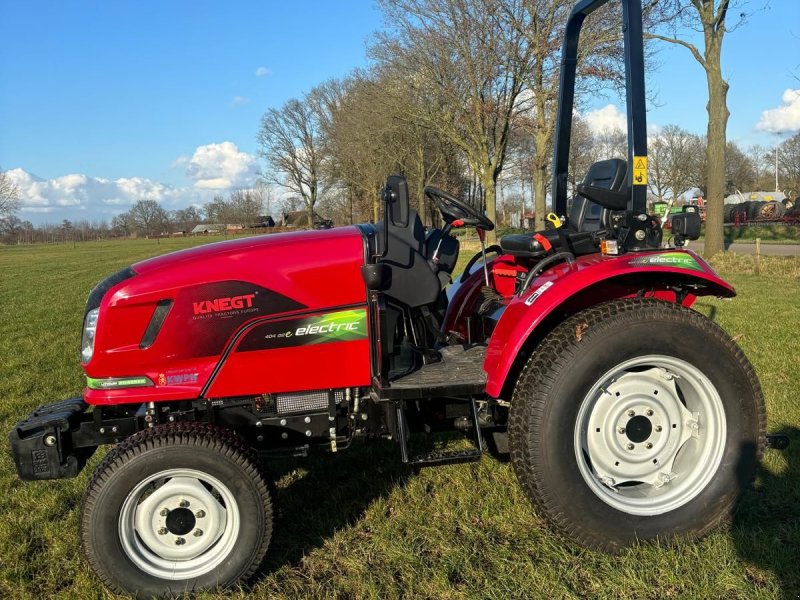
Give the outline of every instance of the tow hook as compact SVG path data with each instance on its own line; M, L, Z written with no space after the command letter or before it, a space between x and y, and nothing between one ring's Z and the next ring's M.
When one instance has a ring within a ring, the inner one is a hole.
M785 450L789 447L790 441L789 436L782 434L775 434L771 435L766 435L766 447L771 448L777 450Z

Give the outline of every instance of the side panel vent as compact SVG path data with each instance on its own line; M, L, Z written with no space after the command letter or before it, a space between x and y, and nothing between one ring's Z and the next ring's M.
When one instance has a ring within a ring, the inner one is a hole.
M331 405L331 395L333 395L333 403L338 404L344 401L345 392L342 388L337 390L324 390L270 395L275 399L276 413L280 415L317 412L327 411Z

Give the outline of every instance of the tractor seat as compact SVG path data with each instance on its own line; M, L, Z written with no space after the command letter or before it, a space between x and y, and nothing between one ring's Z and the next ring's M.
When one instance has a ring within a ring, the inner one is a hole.
M568 251L576 256L597 252L600 240L604 236L611 210L619 210L619 205L604 205L579 194L572 199L566 224L558 229L547 229L531 234L507 234L500 239L500 246L504 253L520 258L539 258L550 252L540 240L543 236L555 251ZM582 185L614 192L623 192L626 186L627 162L620 159L610 159L594 163L589 169Z

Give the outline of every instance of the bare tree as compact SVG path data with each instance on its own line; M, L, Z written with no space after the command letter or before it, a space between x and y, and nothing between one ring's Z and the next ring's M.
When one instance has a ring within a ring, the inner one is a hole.
M782 179L782 187L786 190L788 194L795 196L800 194L800 132L792 137L784 141L779 148L778 155L779 169Z
M726 194L731 193L737 190L753 189L757 181L756 170L749 156L733 141L729 141L726 146L726 167L725 171L726 175Z
M259 222L259 218L263 211L263 199L258 189L238 189L231 192L228 203L232 221L247 226L251 226Z
M198 224L202 221L202 213L194 206L190 206L186 208L173 211L170 215L170 220L179 231L190 231Z
M754 179L755 177L754 187L760 189L768 189L766 186L768 174L768 168L767 159L769 150L761 144L754 144L749 147L746 152L754 171ZM774 161L771 163L774 165Z
M488 218L496 220L496 182L505 164L512 119L519 109L518 100L524 85L524 77L531 68L531 52L526 40L517 28L511 27L493 4L477 0L379 0L392 29L382 35L372 49L374 55L382 64L390 64L405 74L403 80L409 84L411 94L428 96L428 103L413 105L412 120L436 132L462 151L470 168L481 184ZM489 232L490 243L496 240L495 232Z
M727 99L729 85L722 75L721 59L724 36L729 29L728 16L732 7L731 0L651 0L660 16L650 37L685 47L705 71L708 91L707 112L708 116L706 156L707 213L704 252L709 257L724 250L723 227L723 205L726 183L725 167L726 131L729 114ZM703 50L679 35L686 28L703 34ZM740 17L738 25L746 15L740 12Z
M272 169L272 174L268 176L269 180L285 188L290 192L302 198L308 212L310 225L314 223L314 209L320 195L322 183L323 149L324 142L320 125L320 108L319 93L313 90L301 99L291 99L279 109L271 108L263 116L257 138L261 147L260 154L268 162Z
M522 73L526 86L526 101L517 117L520 127L531 136L530 161L532 188L537 229L545 228L546 196L550 181L550 169L555 132L557 104L560 75L561 45L565 26L573 4L557 0L492 0L508 22L508 26L514 27L526 42L530 58L529 68ZM599 82L620 84L622 71L621 18L619 7L608 5L590 17L580 34L577 97L591 85L596 88Z
M696 165L703 151L703 146L698 136L692 134L676 125L667 125L658 134L651 137L648 150L649 162L649 171L648 184L651 192L660 200L664 200L668 195L676 200L696 186L695 178L697 172Z
M0 171L0 218L10 216L19 209L20 203L20 194L18 186L12 181L7 172Z
M129 224L136 232L145 234L146 236L157 235L166 231L169 229L169 216L166 210L155 200L140 200L133 206L129 212Z

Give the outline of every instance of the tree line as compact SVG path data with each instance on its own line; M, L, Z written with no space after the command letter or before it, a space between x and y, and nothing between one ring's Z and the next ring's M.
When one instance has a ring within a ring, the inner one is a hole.
M506 197L530 198L537 228L544 226L556 116L562 36L572 3L561 0L377 0L387 26L373 37L368 49L369 67L323 83L263 115L257 134L260 154L267 164L264 181L282 186L291 202L301 203L312 221L318 211L340 223L380 219L379 191L388 173L403 173L409 181L413 205L430 225L438 218L421 191L430 183L466 198L501 224L507 215ZM705 74L709 92L707 132L701 136L686 132L677 125L666 126L650 140L650 195L662 199L697 189L708 199L706 249L709 255L722 248L722 202L726 191L766 186L769 158L775 159L774 149L740 148L726 140L728 82L723 79L720 68L724 36L747 18L742 4L732 0L661 0L643 2L646 33L645 60L650 73L657 68L656 42L674 43L689 51ZM620 5L611 2L590 16L580 36L577 102L619 89L624 80ZM591 161L618 156L626 158L625 135L611 131L594 134L578 119L573 133L570 181L580 181ZM798 193L796 135L778 149L780 185ZM151 205L148 214L129 214L116 220L116 229L157 230L168 219ZM682 33L690 29L703 32L701 47L690 44ZM225 209L211 202L204 217L221 219ZM181 215L173 220L190 220L198 215Z
M572 3L558 0L378 0L387 25L370 46L371 67L339 80L328 81L264 115L258 134L262 156L271 168L271 179L300 196L310 214L318 203L348 220L378 219L378 190L387 173L398 172L407 176L415 206L422 215L431 212L421 190L430 183L469 199L496 221L500 187L512 177L521 188L528 184L538 228L544 226L555 125L561 41ZM643 3L646 38L645 52L648 71L654 71L654 41L671 43L687 49L704 72L709 92L707 131L704 136L691 136L676 126L667 127L653 140L651 192L658 197L684 194L687 185L698 188L709 200L706 240L708 255L722 249L722 207L724 195L731 185L754 186L761 176L763 157L750 158L752 177L741 174L743 152L726 141L728 84L720 67L725 33L743 24L747 17L743 3L732 0L661 0ZM577 100L620 86L623 80L620 6L611 2L588 18L580 38ZM596 146L579 148L587 139L573 140L573 157L610 158L595 151ZM701 47L690 43L682 33L689 29L703 32ZM586 160L573 162L572 181L583 176ZM791 186L797 190L791 167L783 162ZM691 156L690 165L682 166L683 155Z
M149 199L139 200L127 212L114 216L110 222L105 220L64 220L59 224L46 223L36 227L28 220L22 220L15 213L20 209L19 191L4 173L0 173L0 190L3 194L0 204L0 243L22 243L82 240L115 237L152 237L179 232L188 233L200 223L240 226L246 228L262 225L265 217L270 214L272 206L272 191L262 186L254 189L235 189L226 197L218 195L201 207L194 206L168 211L156 200ZM296 206L297 201L287 200L279 208Z

